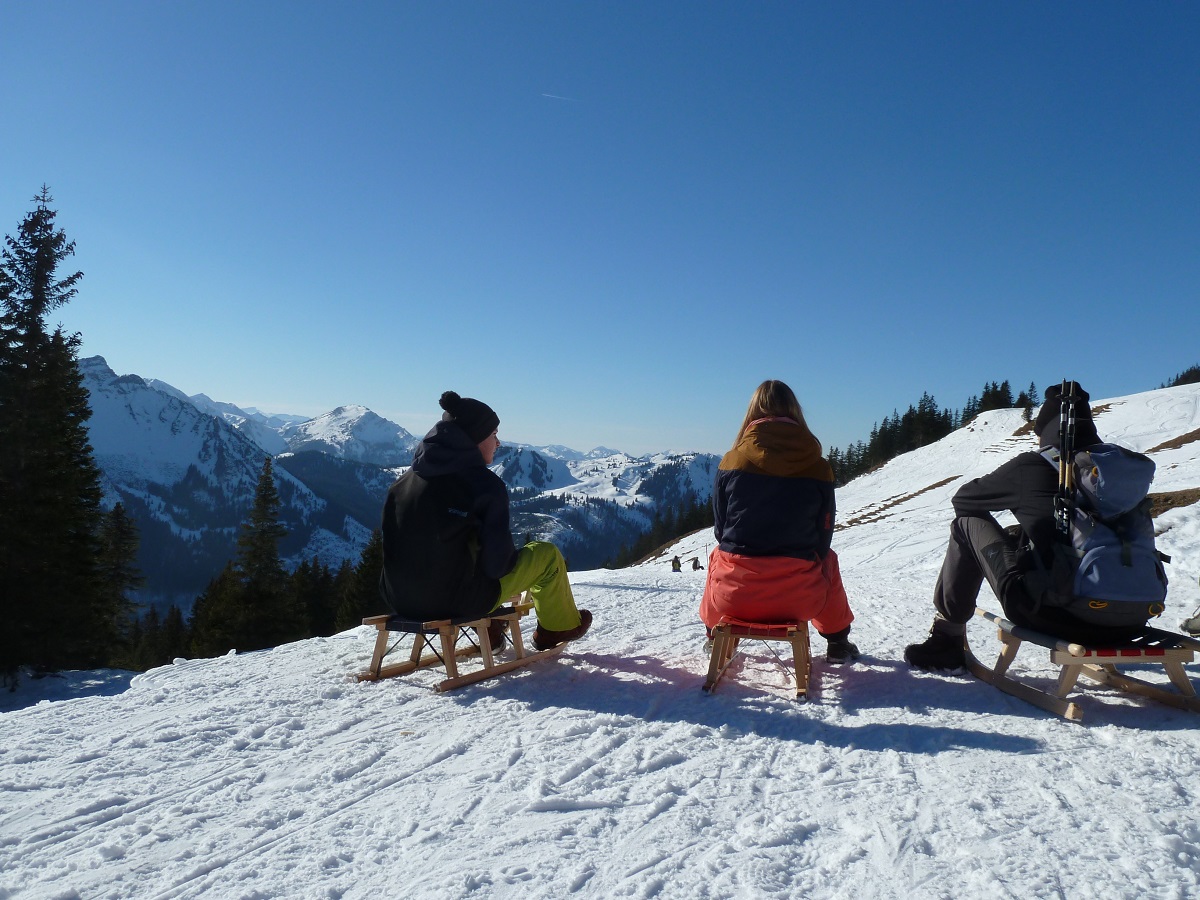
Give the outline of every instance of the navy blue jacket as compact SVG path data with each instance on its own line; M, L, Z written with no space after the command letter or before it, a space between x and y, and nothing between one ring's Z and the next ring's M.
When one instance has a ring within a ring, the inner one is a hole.
M719 466L713 498L716 540L723 551L750 556L782 556L807 559L822 559L830 548L836 507L832 470L821 454L820 444L807 428L790 420L770 419L752 423L732 450L724 456Z

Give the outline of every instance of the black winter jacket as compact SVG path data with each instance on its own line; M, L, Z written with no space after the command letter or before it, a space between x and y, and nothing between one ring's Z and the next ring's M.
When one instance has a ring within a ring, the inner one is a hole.
M416 449L412 466L389 490L382 517L384 564L380 587L383 598L398 616L419 620L482 615L493 609L499 594L499 579L515 565L516 552L509 527L509 498L503 481L487 468L477 446L456 423L443 421L436 424Z

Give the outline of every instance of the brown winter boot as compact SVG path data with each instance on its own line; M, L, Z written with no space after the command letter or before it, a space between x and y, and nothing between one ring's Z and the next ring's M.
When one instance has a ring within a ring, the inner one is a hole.
M583 636L588 630L592 622L592 614L586 608L579 611L581 619L580 625L574 628L563 631L550 631L539 626L535 629L534 638L535 647L540 651L549 649L563 643L575 640Z

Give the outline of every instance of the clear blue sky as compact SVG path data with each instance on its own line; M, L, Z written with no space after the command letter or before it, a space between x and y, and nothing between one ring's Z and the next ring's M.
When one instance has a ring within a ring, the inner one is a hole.
M867 437L873 423L929 391L942 406L958 407L992 379L1044 386L1073 375L1098 398L1152 389L1200 357L1200 3L682 2L49 2L0 2L0 231L12 234L43 182L49 186L86 278L59 320L114 367L237 404L308 415L359 402L419 434L434 421L443 389L485 399L501 415L501 439L632 450L727 449L753 387L769 376L790 382L827 447Z

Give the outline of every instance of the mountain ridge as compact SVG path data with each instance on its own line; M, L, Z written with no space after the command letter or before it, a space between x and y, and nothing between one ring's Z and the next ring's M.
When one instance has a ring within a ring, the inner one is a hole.
M279 548L289 569L311 558L332 568L357 560L377 525L387 489L409 463L420 438L360 405L348 404L311 419L247 410L199 394L190 396L160 380L116 374L100 356L80 360L80 369L91 396L92 416L89 428L95 459L101 470L106 507L122 502L138 527L141 538L138 563L148 581L138 599L160 607L173 603L187 607L233 555L238 530L250 507L264 459L272 455L281 504L280 518L288 533ZM661 505L709 496L715 457L693 466L696 455L663 454L640 458L597 447L587 453L556 445L545 448L506 444L493 467L512 491L512 528L516 538L556 540L574 568L598 566L648 529Z

